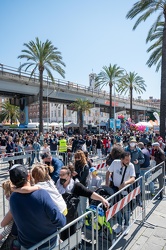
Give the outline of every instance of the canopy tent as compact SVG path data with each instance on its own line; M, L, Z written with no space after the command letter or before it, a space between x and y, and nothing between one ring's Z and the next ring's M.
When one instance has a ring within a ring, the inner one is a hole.
M58 127L62 126L58 123L56 122L52 122L48 124L50 125L48 126Z
M70 127L74 128L78 128L79 126L79 125L72 122L71 123L65 124L64 125L65 128L70 128Z

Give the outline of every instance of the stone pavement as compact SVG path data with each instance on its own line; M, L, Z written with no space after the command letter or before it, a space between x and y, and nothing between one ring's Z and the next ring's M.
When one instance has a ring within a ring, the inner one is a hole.
M164 196L163 200L154 200L152 204L147 208L147 215L146 220L142 225L138 222L133 225L132 226L130 230L128 235L122 238L118 244L114 247L114 250L116 249L127 250L166 250L166 196Z

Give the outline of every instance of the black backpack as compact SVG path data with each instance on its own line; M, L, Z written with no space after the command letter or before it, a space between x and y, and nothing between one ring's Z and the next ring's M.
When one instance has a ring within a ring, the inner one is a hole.
M80 198L72 193L66 193L62 194L62 196L66 203L68 212L67 215L67 222L71 221L76 218L77 218L77 209L80 199Z
M95 191L95 192L103 197L103 198L107 199L114 194L114 190L111 188L105 185L102 185L101 187L96 190ZM95 200L90 200L90 205L94 205L97 206L102 202ZM109 206L113 205L114 201L112 199L111 203L113 203Z

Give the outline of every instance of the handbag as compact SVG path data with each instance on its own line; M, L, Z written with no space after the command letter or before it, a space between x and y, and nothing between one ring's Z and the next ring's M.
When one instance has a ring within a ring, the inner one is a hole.
M2 244L0 248L0 250L17 250L21 249L21 247L17 239L17 236L15 236L10 233L7 237Z

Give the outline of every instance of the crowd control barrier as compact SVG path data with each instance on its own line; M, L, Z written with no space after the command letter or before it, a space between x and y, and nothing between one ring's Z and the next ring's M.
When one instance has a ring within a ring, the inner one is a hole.
M76 248L76 249L91 250L101 250L116 249L117 244L128 232L134 224L141 224L145 222L148 214L152 208L149 205L153 203L154 199L162 198L163 194L165 194L165 161L152 168L147 170L144 175L135 180L134 183L125 187L112 195L107 199L110 205L109 209L102 214L102 204L99 204L96 208L95 213L93 209L87 212L60 230L57 234L60 233L66 229L70 231L70 227L75 224L77 228L76 232L66 240L60 243L55 249L64 249L64 250ZM7 211L8 207L5 199L1 197L2 206L2 210L1 217ZM31 248L31 250L36 249L45 242L50 240L55 234L49 237ZM101 163L101 169L102 167L102 161ZM88 226L92 225L92 227ZM150 207L149 209L146 208Z
M29 250L33 250L37 249L43 244L47 242L49 243L51 239L57 235L59 235L59 237L64 230L68 230L69 235L70 233L70 227L74 225L76 226L76 230L75 233L62 242L63 241L59 240L59 245L53 248L55 250L63 250L80 249L84 249L84 250L88 249L88 241L84 241L84 244L82 241L83 236L82 235L82 220L84 221L87 216L90 216L93 224L94 224L94 217L93 213L89 211L90 212L87 212L78 218L72 221L72 222L68 224L60 230L58 231L54 234L30 248L29 249ZM94 250L94 229L92 229L91 233L91 237L90 242L91 240L91 249Z

